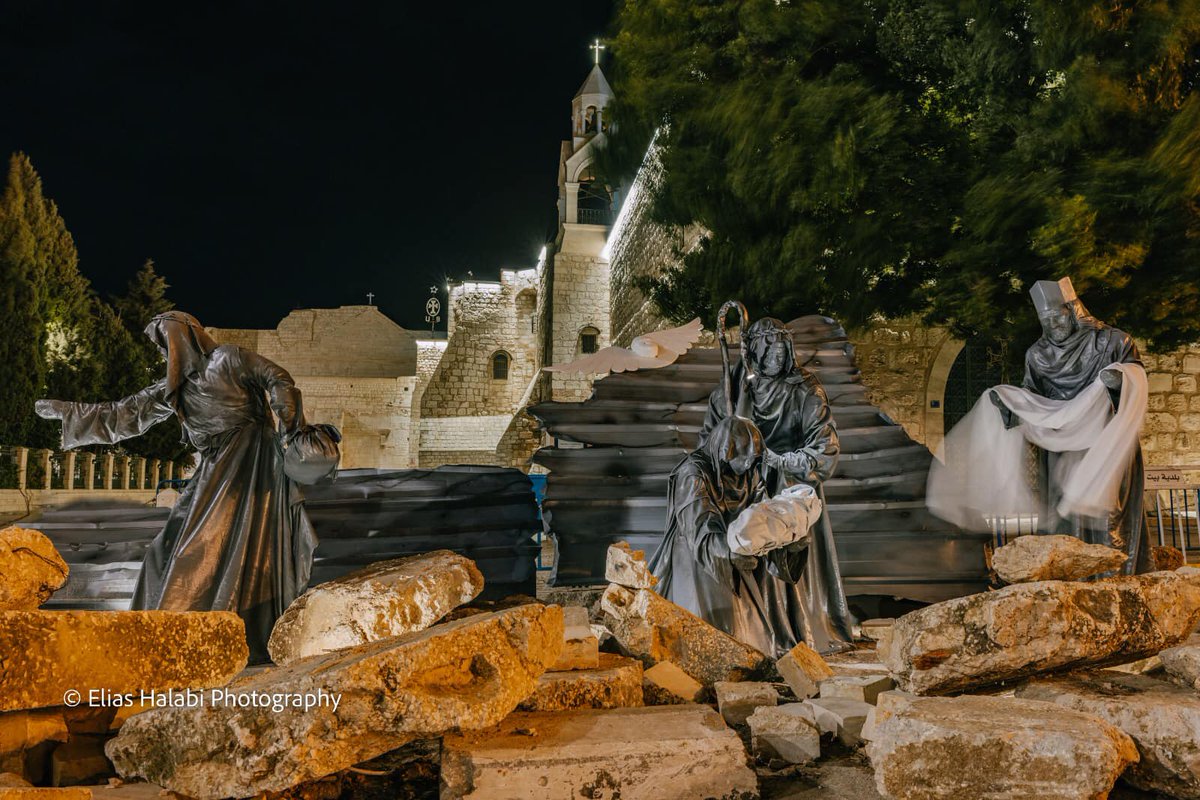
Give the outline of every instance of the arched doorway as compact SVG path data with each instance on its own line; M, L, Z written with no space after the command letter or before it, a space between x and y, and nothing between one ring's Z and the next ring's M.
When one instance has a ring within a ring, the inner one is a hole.
M1002 383L1019 384L1022 378L1011 365L1008 352L999 344L986 342L974 337L964 345L956 357L946 382L944 398L944 431L948 433L971 409L987 389Z

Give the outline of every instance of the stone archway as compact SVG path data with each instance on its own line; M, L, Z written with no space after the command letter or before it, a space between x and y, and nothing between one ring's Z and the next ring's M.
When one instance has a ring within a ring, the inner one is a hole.
M936 453L942 443L946 431L944 416L946 387L954 364L966 343L947 334L943 340L930 366L926 383L925 412L925 444L930 451Z

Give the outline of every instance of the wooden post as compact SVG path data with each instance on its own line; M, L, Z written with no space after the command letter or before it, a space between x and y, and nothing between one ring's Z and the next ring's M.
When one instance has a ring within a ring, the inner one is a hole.
M17 466L17 489L24 491L27 486L27 473L29 449L24 447L16 447L15 451Z

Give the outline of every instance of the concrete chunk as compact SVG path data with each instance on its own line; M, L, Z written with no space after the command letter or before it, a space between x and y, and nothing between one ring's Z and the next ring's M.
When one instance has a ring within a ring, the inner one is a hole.
M992 592L953 599L912 612L898 620L886 664L901 688L919 694L945 694L1049 671L1066 671L1082 667L1124 663L1144 658L1182 642L1200 621L1200 572L1191 575L1183 570L1107 579L1087 583L1058 581L1018 584Z
M731 725L743 725L753 711L762 706L775 706L779 700L778 693L770 683L760 682L727 682L721 681L714 684L719 711L726 722Z
M477 729L496 724L532 693L541 674L558 659L562 645L562 609L533 603L495 612L472 615L424 630L304 659L243 677L201 706L158 708L129 717L105 749L122 777L140 777L199 800L249 796L268 791L275 791L346 768L420 738L430 738L450 729ZM291 703L281 706L252 704L255 697L312 699L307 708Z
M1194 800L1200 797L1200 697L1194 691L1148 677L1104 670L1036 680L1018 689L1017 697L1052 702L1064 707L1095 716L1118 728L1133 739L1142 759L1124 772L1123 779L1141 789L1175 798Z
M8 527L0 531L0 610L35 610L67 581L69 569L47 536L39 531L14 527Z
M776 661L776 667L780 675L792 690L797 699L804 699L818 695L820 683L834 675L833 670L818 653L802 641Z
M1120 773L1138 760L1138 751L1128 736L1102 720L1049 703L1002 697L967 696L951 698L920 698L900 708L877 724L867 752L873 765L878 792L890 800L962 800L980 798L991 800L1098 800L1107 796Z
M648 667L663 661L671 661L707 687L720 680L737 681L748 677L764 665L766 657L756 649L736 640L684 609L648 589L632 590L611 583L600 600L608 627L627 653L641 659Z
M1200 691L1200 644L1189 643L1181 646L1165 649L1158 654L1162 665L1173 680L1181 685Z
M522 711L558 711L581 708L598 708L637 707L643 705L643 667L641 661L601 652L596 669L564 671L548 671L539 678L534 692L517 707Z
M475 598L483 590L483 578L473 561L446 549L380 562L311 588L293 602L275 624L268 643L268 650L274 663L285 665L301 658L425 629L459 606Z
M1012 584L1051 580L1079 580L1104 572L1119 569L1127 559L1127 554L1103 545L1086 543L1074 536L1029 534L1019 537L995 550L992 557L992 566L1005 583Z
M767 759L777 758L792 764L803 764L820 758L820 733L811 706L804 703L790 703L778 706L760 706L746 719L751 731L752 747L757 755Z
M441 800L550 800L554 798L620 798L624 800L695 800L699 798L746 800L758 797L757 778L747 764L742 742L710 708L696 704L645 708L510 715L496 730L481 734L447 734L443 746Z
M862 732L868 716L872 709L872 705L856 700L841 698L816 698L804 701L813 708L814 717L821 732L835 736L841 743L848 747L855 747L862 743Z
M645 552L640 550L633 550L627 542L621 541L610 546L607 551L605 578L608 582L634 589L652 589L657 583L657 578L650 572L645 560Z
M598 640L589 622L587 609L577 606L568 606L563 608L564 614L564 645L559 661L553 666L552 671L577 670L593 670L598 668L599 664Z
M646 670L643 676L643 696L646 705L665 705L699 701L705 688L670 661L663 661Z
M112 694L179 688L205 688L225 685L246 666L249 653L242 619L231 612L119 611L35 611L0 611L0 653L4 654L0 671L0 711L63 705L67 690L80 691L80 702L89 703L90 692L104 690Z
M894 683L889 676L868 674L851 676L845 675L831 677L820 684L820 695L821 699L838 698L855 700L874 705L879 694L894 688Z

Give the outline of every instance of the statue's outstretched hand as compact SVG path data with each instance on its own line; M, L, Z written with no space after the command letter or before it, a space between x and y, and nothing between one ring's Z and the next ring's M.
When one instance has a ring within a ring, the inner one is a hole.
M1003 401L995 390L989 390L990 401L997 407L1004 423L1006 429L1011 429L1020 424L1020 421L1012 411Z
M35 402L35 412L40 418L49 419L61 420L64 415L67 403L63 401L50 399L40 399Z

